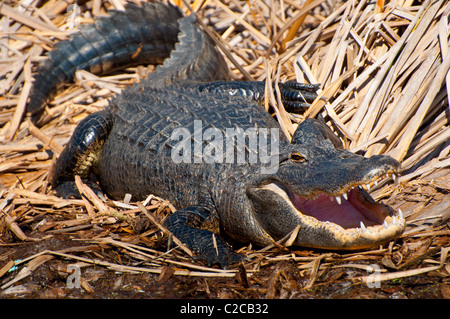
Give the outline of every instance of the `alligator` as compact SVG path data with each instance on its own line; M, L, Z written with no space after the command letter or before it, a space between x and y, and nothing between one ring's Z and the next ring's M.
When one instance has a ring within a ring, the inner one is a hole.
M178 239L209 265L217 264L225 268L242 260L242 256L233 249L231 243L250 243L262 247L292 236L292 245L331 250L358 250L376 246L393 240L403 232L406 223L402 213L372 199L366 189L384 178L396 179L401 165L394 159L385 155L365 157L344 149L341 141L322 119L307 119L300 123L290 141L282 132L278 123L264 108L265 90L280 92L283 104L290 110L297 111L306 107L315 99L317 85L288 82L272 86L256 81L231 81L226 62L193 14L184 16L177 7L156 2L138 5L128 4L125 11L114 11L107 17L96 18L94 23L85 26L68 40L60 42L49 54L48 60L39 68L34 83L47 83L47 87L35 86L28 107L29 115L39 118L47 101L58 87L71 80L76 70L86 69L96 73L106 72L137 63L159 63L154 73L111 98L108 107L88 116L79 123L53 168L52 187L61 197L79 196L74 180L76 174L95 188L97 184L106 195L119 200L129 193L136 200L141 200L152 194L168 199L178 209L162 223Z

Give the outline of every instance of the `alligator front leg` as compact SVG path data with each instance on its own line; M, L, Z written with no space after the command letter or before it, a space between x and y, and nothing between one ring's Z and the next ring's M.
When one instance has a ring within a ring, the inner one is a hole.
M230 246L220 237L211 231L201 228L217 220L218 217L210 210L200 205L196 206L189 206L177 211L173 214L165 221L165 225L169 231L197 255L199 259L206 261L209 266L217 264L222 268L226 268L228 266L242 261L242 256L234 252Z
M98 186L91 183L89 179L92 172L95 173L98 156L108 136L112 126L112 118L109 111L103 110L92 114L82 120L76 128L71 138L56 162L53 170L52 181L52 188L57 192L59 196L67 198L72 196L80 198L80 195L74 181L75 175L79 175L84 180L93 187L98 188Z

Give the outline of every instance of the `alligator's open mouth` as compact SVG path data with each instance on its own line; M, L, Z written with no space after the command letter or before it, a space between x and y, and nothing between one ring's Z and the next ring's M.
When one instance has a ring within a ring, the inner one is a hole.
M366 228L366 226L373 226L382 225L387 227L391 223L395 224L404 218L400 210L398 218L392 214L392 209L385 205L375 202L363 189L370 189L370 183L367 184L352 186L344 190L339 194L335 195L327 194L318 194L311 198L306 198L291 192L288 194L291 201L297 210L303 214L314 217L320 221L325 222L331 222L340 226L345 229L356 228ZM377 179L374 179L375 183L377 183ZM393 173L391 176L395 178Z
M340 193L336 194L320 193L309 196L303 196L296 194L278 182L268 184L263 187L277 194L290 202L295 209L301 226L305 229L309 227L322 232L322 237L331 237L323 241L338 243L329 245L309 245L307 239L298 238L297 244L319 248L338 249L355 249L371 247L390 240L398 236L403 232L405 225L405 220L401 211L397 213L387 205L375 202L366 190L379 182L382 178L389 177L395 180L395 173L389 173L375 178L368 182L362 182L344 187Z

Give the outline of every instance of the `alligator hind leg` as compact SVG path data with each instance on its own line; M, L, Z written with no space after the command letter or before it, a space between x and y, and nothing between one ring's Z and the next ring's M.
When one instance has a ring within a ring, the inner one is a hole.
M89 180L91 173L95 173L98 156L109 133L112 126L112 118L109 111L104 110L92 114L82 120L76 128L71 138L56 162L53 170L52 181L52 186L59 196L67 198L72 196L80 198L80 195L74 181L75 175L79 175L84 180L91 186L95 185Z
M195 85L200 92L222 93L226 92L233 96L238 96L255 101L262 105L264 103L266 82L262 81L216 81L212 82ZM295 112L301 112L308 108L317 96L316 92L319 87L317 84L307 84L290 81L288 82L278 84L283 104L288 111ZM273 88L275 93L275 83Z
M307 84L290 81L283 83L279 83L280 92L282 101L284 106L288 111L296 113L303 111L308 108L317 96L316 92L319 87L319 84Z
M165 225L169 231L197 255L199 259L205 260L209 266L216 264L223 268L241 261L242 256L234 252L230 246L220 237L211 231L200 228L217 220L218 217L210 210L199 204L198 206L189 206L174 213L165 221Z

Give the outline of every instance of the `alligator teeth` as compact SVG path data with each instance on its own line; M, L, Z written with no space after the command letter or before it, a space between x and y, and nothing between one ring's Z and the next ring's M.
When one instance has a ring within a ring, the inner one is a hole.
M396 216L389 216L384 219L383 224L384 229L386 229L390 227L391 226L398 226L402 225L403 222L404 224L404 217L402 212L399 208L398 213L398 215Z
M392 225L397 225L397 221L398 221L396 216L393 216L392 219L392 223L391 221Z
M345 193L341 196L343 196L345 200L348 200L348 196L347 193Z
M367 229L362 221L360 223L360 227L363 231L367 231Z
M358 186L355 187L362 189L363 189L369 192L372 188L378 186L380 182L383 178L389 178L393 180L395 183L397 176L395 173L386 173L384 175L370 181L365 184L362 184ZM354 188L353 186L352 189Z
M335 198L338 204L341 205L341 197L340 196L336 196Z

